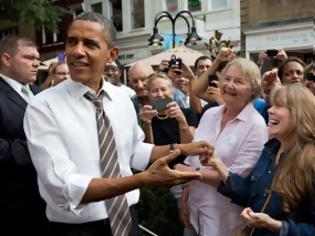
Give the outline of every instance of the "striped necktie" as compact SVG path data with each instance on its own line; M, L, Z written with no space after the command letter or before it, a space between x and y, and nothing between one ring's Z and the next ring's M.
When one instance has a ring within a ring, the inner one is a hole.
M106 93L102 90L98 96L88 92L83 96L93 103L96 109L96 118L97 122L99 143L100 151L100 161L102 173L102 178L116 178L120 177L120 170L117 153L115 141L111 124L103 108L103 98ZM111 228L113 236L128 236L132 224L131 219L129 208L125 194L123 194L106 200L106 205L108 212Z

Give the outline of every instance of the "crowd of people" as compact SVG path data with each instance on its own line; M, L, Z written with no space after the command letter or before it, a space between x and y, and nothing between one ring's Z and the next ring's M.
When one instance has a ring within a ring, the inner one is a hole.
M116 32L112 22L100 14L87 12L76 17L69 26L65 48L66 61L52 64L47 78L40 87L35 86L40 60L40 55L34 42L27 38L19 36L6 36L0 42L0 164L2 189L0 207L4 230L10 235L29 233L33 235L85 235L132 236L141 235L136 207L141 198L139 188L166 186L175 198L183 236L234 236L242 232L252 236L310 236L315 234L315 61L308 65L300 58L288 56L282 48L272 55L265 51L260 52L256 62L236 56L233 48L222 48L213 61L205 55L197 59L192 69L184 59L173 56L155 68L143 61L132 65L128 70L128 84L122 82L123 66L117 59L119 52L116 42Z

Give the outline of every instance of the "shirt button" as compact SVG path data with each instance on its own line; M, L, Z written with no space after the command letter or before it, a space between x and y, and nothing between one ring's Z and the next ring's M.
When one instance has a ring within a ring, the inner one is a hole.
M268 174L271 174L271 170L270 171L269 169Z

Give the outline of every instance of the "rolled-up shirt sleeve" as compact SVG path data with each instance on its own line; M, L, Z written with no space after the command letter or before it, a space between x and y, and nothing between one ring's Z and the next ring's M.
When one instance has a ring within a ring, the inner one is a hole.
M84 205L80 205L81 200L92 178L92 176L85 175L77 173L76 167L70 158L69 152L63 141L64 137L59 132L58 127L53 118L54 116L49 109L49 106L45 106L43 102L38 102L33 104L29 104L26 111L24 119L24 129L27 137L28 145L32 160L37 172L38 176L41 196L45 199L46 203L56 207L61 208L66 211L71 211L75 214L79 214Z

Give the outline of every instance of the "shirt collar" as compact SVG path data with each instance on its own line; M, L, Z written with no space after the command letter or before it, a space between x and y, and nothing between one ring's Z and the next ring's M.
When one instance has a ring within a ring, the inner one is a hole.
M254 109L253 104L252 102L249 102L242 110L237 116L236 118L238 119L246 122L249 118L251 113L252 113Z
M22 84L19 82L15 80L0 73L0 75L3 79L6 82L16 91L19 93L21 93Z
M267 152L270 159L274 159L275 156L281 145L280 141L274 138L273 138L269 140L264 144L266 145L264 145L266 152Z
M240 120L246 122L248 119L250 115L250 113L252 113L254 108L252 102L249 102L242 110L231 122L235 120ZM218 117L220 116L221 118L223 115L224 110L226 109L224 105L221 105L218 110L213 114Z
M68 83L67 85L70 94L74 99L78 100L82 98L87 92L91 92L95 94L95 91L90 89L89 87L85 85L80 82L77 82L71 79L65 81L63 81ZM105 81L103 77L102 81L102 85L101 89L98 93L102 90L104 91L107 97L111 100L112 100L113 96L113 92L111 88L110 89L111 84L110 83Z

